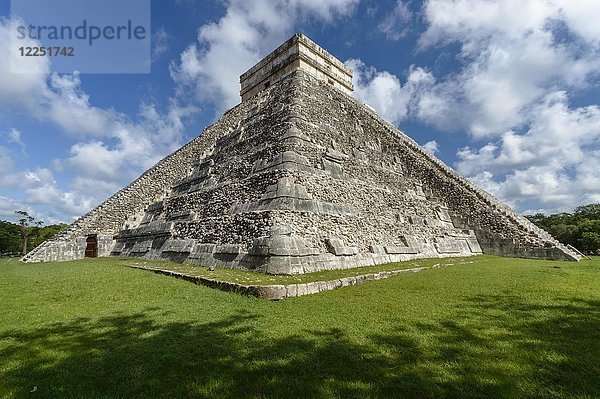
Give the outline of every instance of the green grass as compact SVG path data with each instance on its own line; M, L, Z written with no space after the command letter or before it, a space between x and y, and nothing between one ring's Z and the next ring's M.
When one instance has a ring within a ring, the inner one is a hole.
M124 267L124 262L100 259L48 264L21 264L0 260L0 397L117 398L191 397L208 398L305 398L508 397L594 398L600 395L600 259L575 263L508 259L484 256L472 258L474 263L422 271L314 295L273 302L210 289L169 277Z
M257 272L232 269L216 268L211 271L206 267L163 261L152 261L140 259L131 259L123 258L116 260L127 266L135 266L153 269L173 271L189 275L223 281L234 282L239 284L248 285L293 284L298 284L319 281L328 281L338 279L343 277L363 275L371 273L409 269L422 267L441 266L452 266L458 264L468 264L474 262L474 257L458 257L443 259L420 259L416 260L340 270L328 270L298 275L268 275Z

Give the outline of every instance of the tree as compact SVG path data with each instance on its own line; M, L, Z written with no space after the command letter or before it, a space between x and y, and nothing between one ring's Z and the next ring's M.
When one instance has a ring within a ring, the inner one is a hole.
M534 215L526 215L525 217L538 226L543 225L547 218L544 214L540 213L538 213Z
M589 219L600 219L600 203L595 203L577 207L575 210L575 214Z
M600 237L600 203L578 206L572 214L565 212L553 214L547 216L540 213L526 217L539 227L543 228L560 241L583 250L598 249L598 237Z
M600 235L599 233L591 232L584 232L580 241L581 243L581 247L582 249L593 250L600 249Z
M0 254L18 254L22 249L22 242L20 230L20 226L9 222L4 221L0 221Z
M21 235L23 240L23 244L22 255L26 255L28 251L28 239L31 234L32 230L32 224L36 224L39 228L44 223L40 221L35 221L35 218L31 216L25 211L16 211L14 212L21 216L19 220L19 224L21 228Z
M49 225L39 228L35 227L28 244L28 248L31 249L36 247L45 241L51 238L56 234L68 226L67 224L61 223L59 224Z
M23 252L24 244L23 233L21 224L18 224L0 220L0 255L15 255ZM43 243L42 242L51 238L60 231L64 229L67 225L63 223L40 227L41 222L37 222L32 225L27 226L28 231L27 252ZM20 214L22 218L28 220L25 215Z
M581 220L578 224L579 228L580 228L581 232L591 232L600 233L600 217L596 220L591 220L586 218Z
M580 235L580 230L579 226L571 224L555 224L557 225L552 225L547 229L554 238L561 242L571 244L576 242Z

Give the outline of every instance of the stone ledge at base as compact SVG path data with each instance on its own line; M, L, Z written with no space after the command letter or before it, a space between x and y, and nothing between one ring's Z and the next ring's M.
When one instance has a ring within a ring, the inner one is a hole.
M275 301L287 298L303 296L350 286L361 284L369 281L385 279L391 277L404 273L415 272L453 265L454 264L436 264L436 265L389 271L385 271L354 276L343 277L338 279L326 281L319 281L300 284L276 285L245 285L202 277L189 275L182 273L168 270L137 266L130 265L129 268L151 271L155 273L176 277L193 283L228 292L233 292L237 293Z

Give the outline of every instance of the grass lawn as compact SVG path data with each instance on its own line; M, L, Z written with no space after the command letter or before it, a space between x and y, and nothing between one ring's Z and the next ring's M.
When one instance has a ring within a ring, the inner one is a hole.
M600 259L575 263L509 259L487 256L472 257L473 262L408 274L333 291L275 302L214 290L169 277L125 267L123 260L101 259L45 264L25 264L0 259L0 397L121 398L187 397L242 398L296 398L517 397L600 398Z

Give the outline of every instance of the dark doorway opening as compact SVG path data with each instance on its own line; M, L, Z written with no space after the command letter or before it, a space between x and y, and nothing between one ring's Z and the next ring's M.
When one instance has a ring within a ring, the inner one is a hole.
M97 235L91 235L86 237L86 242L85 257L97 257L98 251Z

